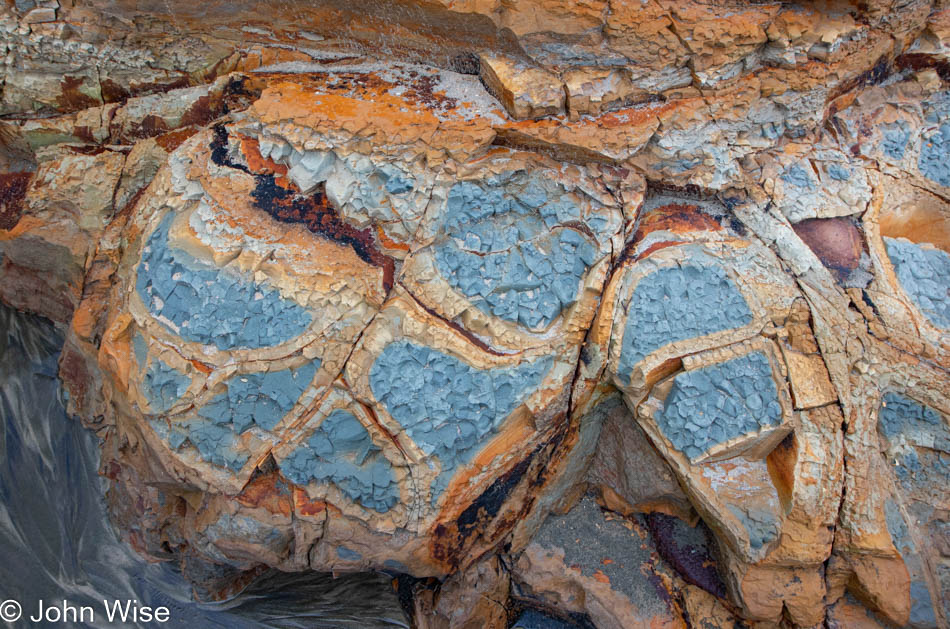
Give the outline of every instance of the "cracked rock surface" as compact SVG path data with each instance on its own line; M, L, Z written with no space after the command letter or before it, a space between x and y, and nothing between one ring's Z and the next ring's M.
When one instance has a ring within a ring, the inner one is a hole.
M262 570L391 573L417 627L949 627L950 606L950 7L942 0L843 2L452 0L294 3L293 12L262 15L255 1L166 2L162 12L129 2L18 0L0 5L0 300L55 321L67 334L59 369L72 412L102 438L102 469L115 522L143 556L179 563L205 596L223 599Z

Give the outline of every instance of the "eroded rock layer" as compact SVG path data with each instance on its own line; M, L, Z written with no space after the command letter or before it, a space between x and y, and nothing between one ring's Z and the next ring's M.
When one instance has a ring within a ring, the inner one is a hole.
M1 7L0 299L56 321L69 332L60 367L71 410L100 435L112 513L132 545L149 558L178 561L202 597L227 597L266 566L288 571L383 571L393 575L419 627L947 627L950 620L950 104L949 14L942 1L703 3L686 0L559 2L396 1L292 3L292 14L265 15L256 2L165 2L162 10L129 2L17 0Z

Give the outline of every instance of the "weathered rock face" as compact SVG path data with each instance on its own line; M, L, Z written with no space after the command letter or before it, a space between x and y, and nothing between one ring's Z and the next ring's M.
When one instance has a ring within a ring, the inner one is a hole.
M412 597L419 627L540 626L879 626L946 627L950 617L950 201L950 96L946 10L941 2L826 4L655 2L373 2L359 9L333 1L297 5L294 18L262 18L255 2L166 3L167 14L128 3L18 1L0 11L0 39L6 53L0 109L0 298L62 324L70 332L60 367L73 411L103 438L103 465L116 522L143 555L180 562L201 596L218 597L241 587L259 570L388 571Z

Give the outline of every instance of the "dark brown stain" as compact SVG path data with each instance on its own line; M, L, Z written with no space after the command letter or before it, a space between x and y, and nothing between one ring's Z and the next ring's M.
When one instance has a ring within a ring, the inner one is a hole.
M719 598L726 598L726 589L712 556L709 551L714 543L709 532L702 523L696 525L701 527L706 539L705 546L683 544L675 530L689 525L672 516L656 512L652 512L643 516L659 554L665 560L682 576L685 581L702 589Z
M950 62L925 53L909 53L898 56L895 61L896 67L900 70L904 70L908 69L916 71L931 68L935 69L937 73L943 81L950 82Z
M794 230L828 269L832 271L839 281L844 281L852 271L859 266L863 247L863 240L860 230L850 218L807 219L793 225Z
M96 106L101 104L101 101L81 92L79 88L83 85L84 81L83 77L76 77L64 76L61 82L61 92L57 100L60 111L73 111L85 109Z
M5 279L0 284L0 299L20 310L37 314L58 323L67 323L71 320L75 306L76 296L48 273L11 263L8 259L3 259L0 268L0 275Z
M853 78L842 83L828 95L826 102L831 102L843 95L856 89L879 84L889 77L892 72L890 61L886 55L878 59L870 69Z
M394 260L381 252L377 246L373 230L370 226L361 230L343 221L327 197L325 191L325 185L321 183L315 193L305 196L276 184L274 175L255 175L257 185L251 194L255 206L281 222L302 224L311 232L332 241L350 246L364 262L382 268L384 289L389 292L393 285L395 266Z
M526 457L511 467L506 473L499 477L452 521L438 523L432 530L430 546L432 557L446 565L453 571L474 561L489 548L483 545L479 547L479 542L498 543L530 509L533 504L534 491L529 490L519 509L502 512L511 494L526 480L534 489L544 481L541 479L545 466L538 462L549 457L540 456L544 449L550 455L551 444L540 445Z
M88 384L95 381L89 371L85 356L74 344L67 342L64 346L59 362L59 378L67 388L71 399L72 405L81 412L88 410L87 402L89 397ZM108 469L116 475L108 477L115 480L119 469ZM112 461L112 465L118 468L118 464Z
M226 112L223 95L208 94L198 98L185 112L182 116L180 126L206 126Z
M100 89L104 103L122 102L129 98L157 93L162 93L188 86L189 81L186 75L171 78L166 82L144 82L132 84L125 86L107 77L100 78Z
M154 114L149 114L144 117L135 130L127 134L127 139L143 139L157 136L166 133L170 128L163 118Z
M98 155L109 150L106 147L97 145L86 145L82 146L74 145L70 145L65 147L69 152L76 154L91 155Z
M123 101L131 97L131 92L120 84L108 78L100 78L100 90L104 103L111 103Z
M14 228L23 214L24 201L33 173L27 172L17 172L15 173L0 173L0 229L7 230Z
M73 135L86 143L93 144L97 143L90 127L82 125L76 125L73 129Z

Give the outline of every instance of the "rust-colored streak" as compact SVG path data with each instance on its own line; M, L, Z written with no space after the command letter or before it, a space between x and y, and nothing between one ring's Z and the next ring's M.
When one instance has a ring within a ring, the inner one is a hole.
M634 261L638 261L645 258L662 249L683 244L686 242L683 241L661 241L663 242L658 242L651 245L642 252L634 257Z
M701 210L698 205L688 204L671 203L653 209L642 218L634 235L634 241L640 241L650 233L661 230L679 234L701 231L722 231L722 227L716 219Z
M253 508L262 508L273 514L289 517L293 513L294 504L290 486L286 483L278 472L272 472L258 476L249 481L240 494L236 495L236 500L242 505Z
M199 371L206 374L210 374L213 370L212 367L207 364L197 360L191 359L189 362Z
M256 206L277 220L282 222L303 224L309 231L333 241L349 245L361 259L370 264L382 268L384 288L387 292L392 288L395 269L395 264L392 258L386 256L378 249L371 227L360 230L342 220L326 196L324 184L320 184L318 190L309 196L304 196L276 184L274 175L256 175L257 184L252 194Z
M471 343L483 351L498 356L504 356L504 353L494 349L485 342L466 329L457 322L447 319L431 308L422 303L412 292L407 289L407 293L420 308L430 315L437 318L464 337ZM401 284L404 288L406 286Z
M714 217L703 211L698 205L692 204L670 203L655 208L643 215L639 221L635 232L620 258L621 262L632 259L636 261L644 258L661 249L684 243L679 240L665 240L651 245L643 251L635 253L638 245L651 233L662 231L678 235L706 231L723 231L723 227Z
M377 225L377 236L381 244L387 249L394 249L408 252L410 249L410 245L406 243L397 242L389 238L385 233L381 225Z
M323 501L310 499L305 490L295 486L293 490L294 509L297 514L302 516L313 517L318 515L327 510L327 504Z
M143 118L137 129L129 135L134 139L141 139L153 137L161 135L169 131L169 127L163 118L153 114L149 114Z
M519 509L512 509L509 499L526 480L529 486L535 486L539 476L544 470L543 460L547 460L551 452L542 453L543 446L536 449L498 478L483 492L477 497L453 520L438 522L432 530L430 549L432 557L455 570L464 564L471 561L487 549L478 547L484 540L484 532L490 530L498 532L511 530L517 522L524 517L534 501L530 499L524 500Z
M790 509L795 483L795 468L798 458L798 449L794 433L790 433L766 458L767 468L783 506Z
M358 229L343 220L326 195L325 186L322 182L313 194L305 195L291 182L278 182L276 174L255 174L251 167L230 161L227 154L228 138L226 127L217 124L214 128L215 136L211 144L211 158L216 164L242 170L254 176L256 183L255 188L251 193L255 207L265 212L276 220L287 223L303 224L311 233L350 246L363 262L382 268L384 289L388 292L392 288L395 272L395 261L381 252L375 239L373 227ZM256 151L259 159L252 159L258 168L263 168L265 163L258 150L249 143L241 147L251 153ZM280 166L274 163L272 168Z
M184 127L158 136L155 140L158 145L166 151L170 153L179 147L183 143L199 131L199 127Z
M83 83L83 77L76 77L64 76L61 82L61 92L57 100L60 110L65 111L75 111L85 109L99 105L100 101L81 92L79 88Z
M24 199L33 174L29 172L18 172L14 173L0 173L0 229L7 230L11 229L18 223L23 211Z
M269 158L266 158L261 154L259 140L245 136L241 136L240 143L241 151L247 162L249 171L253 174L258 175L274 175L276 184L288 190L292 190L292 182L285 176L288 170L287 166L275 162Z
M900 70L905 70L909 69L918 71L929 68L935 69L940 77L945 81L950 81L950 62L947 61L935 55L923 53L909 53L898 56L895 61L896 67Z
M121 102L129 98L155 93L163 93L175 89L186 87L190 84L186 75L170 76L166 82L134 82L124 86L106 77L102 77L99 81L103 102L108 103Z
M225 111L223 100L220 96L204 95L197 99L182 116L180 123L181 126L205 126L224 113Z

